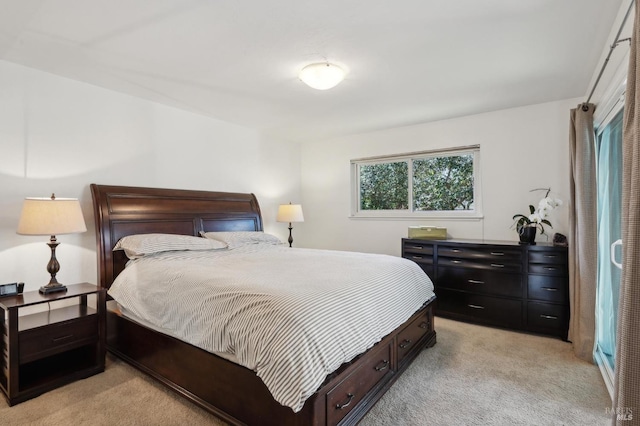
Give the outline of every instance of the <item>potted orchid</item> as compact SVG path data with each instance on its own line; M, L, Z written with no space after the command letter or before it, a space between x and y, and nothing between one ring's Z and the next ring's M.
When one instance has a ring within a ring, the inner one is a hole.
M525 244L535 244L535 238L536 232L539 228L541 236L545 234L544 224L552 228L552 225L548 219L549 212L562 205L562 200L549 197L551 188L539 188L529 191L546 191L545 195L539 202L537 208L529 204L530 215L517 214L513 216L514 224L520 238L520 243Z

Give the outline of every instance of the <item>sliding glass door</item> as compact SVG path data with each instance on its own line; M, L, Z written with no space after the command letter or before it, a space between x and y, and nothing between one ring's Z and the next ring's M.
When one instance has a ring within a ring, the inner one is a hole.
M597 131L596 145L597 165L597 192L598 236L598 267L596 313L596 348L595 357L603 373L604 378L610 391L613 383L613 373L615 364L617 315L621 270L612 260L619 262L621 256L619 244L613 244L621 238L622 146L622 133L623 111L619 110L608 123L603 123Z

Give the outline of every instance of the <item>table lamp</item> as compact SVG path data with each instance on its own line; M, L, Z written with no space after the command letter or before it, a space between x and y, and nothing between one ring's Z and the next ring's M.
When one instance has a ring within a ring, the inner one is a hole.
M17 232L22 235L49 235L51 240L47 244L51 249L51 258L47 266L47 270L51 276L50 282L38 290L44 294L68 290L65 286L57 281L56 275L60 268L60 265L56 258L55 253L56 248L59 244L55 235L81 233L87 230L80 205L78 199L56 198L54 193L50 198L25 198Z
M290 203L288 204L280 205L278 211L276 220L279 222L289 222L289 239L288 237L289 246L292 247L293 240L292 235L292 222L304 222L304 218L302 210L301 205L298 204L294 205Z

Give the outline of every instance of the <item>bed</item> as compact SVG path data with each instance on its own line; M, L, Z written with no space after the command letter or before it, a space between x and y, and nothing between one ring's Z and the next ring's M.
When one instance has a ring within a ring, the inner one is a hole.
M214 354L125 315L114 301L110 301L107 316L107 348L113 354L149 375L176 392L231 424L325 425L330 424L356 424L382 396L422 350L435 344L436 334L433 325L433 297L429 297L406 321L386 335L377 343L329 374L298 410L277 402L269 388L254 370L245 367L224 356ZM129 235L160 233L197 236L204 232L262 232L263 228L259 204L253 194L112 186L91 184L93 199L98 255L99 285L108 290L123 271L128 260L123 251L112 251L117 242Z

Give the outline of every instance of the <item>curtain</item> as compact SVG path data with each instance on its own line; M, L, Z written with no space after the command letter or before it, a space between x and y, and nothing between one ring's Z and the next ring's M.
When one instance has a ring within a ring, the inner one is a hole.
M640 8L636 7L631 44L625 103L623 137L622 212L622 277L620 291L618 315L616 359L614 389L614 414L613 423L617 425L640 425L640 242L640 109L640 93L638 86L640 75L638 68L640 29Z
M597 255L597 217L596 204L597 196L595 162L595 138L593 124L594 104L583 104L571 110L570 145L571 166L570 191L569 275L570 279L569 293L571 313L568 338L573 344L574 353L580 358L593 363L593 353L595 341L595 322Z

